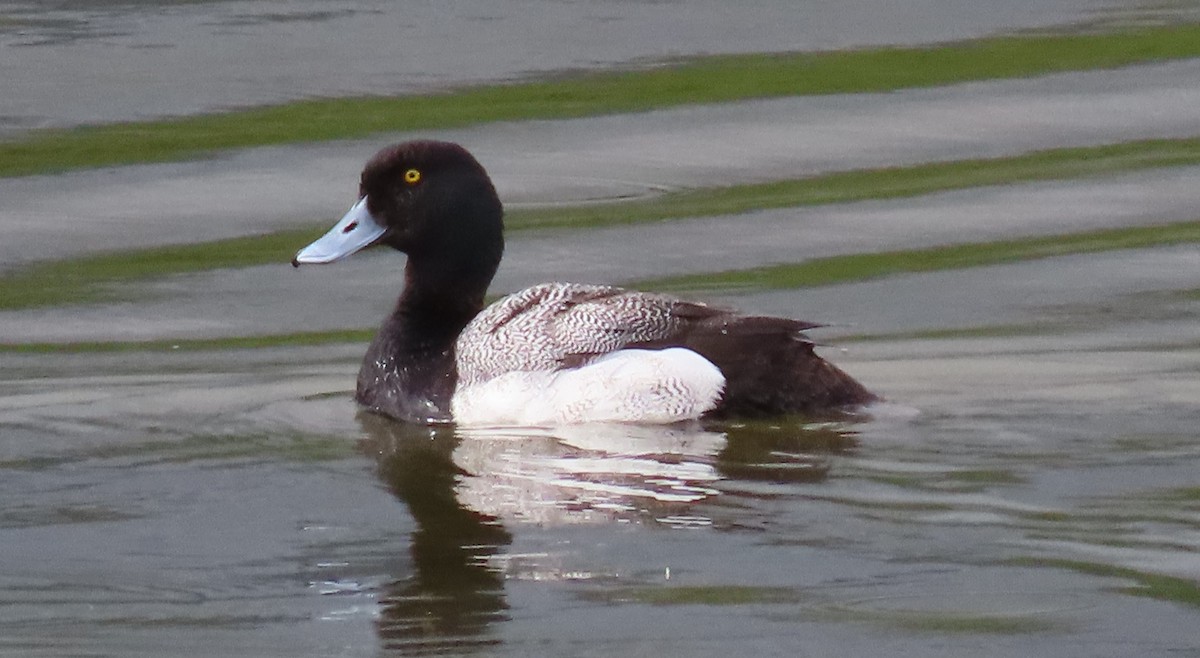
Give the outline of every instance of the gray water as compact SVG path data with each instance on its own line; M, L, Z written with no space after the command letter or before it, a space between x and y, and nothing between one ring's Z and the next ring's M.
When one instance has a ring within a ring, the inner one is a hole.
M983 318L1039 324L1045 331L1024 337L884 340L825 349L827 355L890 399L855 418L665 429L596 427L474 435L404 426L356 413L349 393L362 346L0 357L1 482L0 650L16 655L368 655L442 652L493 655L725 655L742 650L769 655L1191 655L1196 605L1137 597L1140 577L1170 576L1194 584L1200 575L1196 483L1200 300L1175 291L1200 289L1200 254L1193 248L997 267L738 299L743 306L768 311L815 307L826 292L855 313L858 330L940 328ZM1067 560L1100 573L1064 568Z
M1126 6L1139 7L1139 16L1162 12L1157 6L1107 0L1011 0L999 3L958 0L803 2L756 0L734 4L712 0L602 0L585 2L556 0L460 0L453 2L358 0L315 2L308 0L2 0L0 10L0 135L32 128L176 115L318 96L397 93L486 80L508 80L533 74L708 53L830 49L877 44L914 43L975 37L1003 31L1099 20L1124 20Z
M922 162L1012 156L1038 149L1096 146L1122 141L1190 137L1200 132L1200 61L1187 60L1107 70L1064 73L1023 80L1000 80L878 94L843 94L685 107L646 113L567 120L512 122L437 132L434 136L464 144L487 166L507 207L638 198L682 188L760 182L842 170L915 164ZM431 134L381 135L363 140L243 150L186 162L122 167L0 180L0 267L97 251L254 235L281 228L323 226L342 214L354 200L361 164L384 144ZM925 218L923 209L911 210L903 220L904 230L918 237L935 229L962 237L981 230L992 236L1052 226L1057 232L1133 221L1140 214L1162 221L1192 207L1196 188L1182 171L1152 185L1136 177L1062 188L1051 199L1043 189L984 191L1010 195L984 218L974 200L958 196L956 203ZM901 237L901 230L873 243L861 242L867 235L888 233L891 222L875 216L872 230L839 231L840 224L864 213L860 206L847 213L828 208L774 213L775 228L788 217L804 217L799 223L859 248L877 248ZM1039 216L1016 227L1007 217L1009 204L1024 210L1040 208ZM70 226L74 240L60 239L65 226ZM538 276L551 268L529 263ZM542 259L554 247L541 245ZM1120 216L1096 212L1109 207Z
M801 290L709 296L747 310L824 321L822 353L887 398L857 415L664 428L592 427L483 433L404 426L357 413L350 394L364 344L196 350L181 340L372 326L397 294L402 257L382 252L325 268L263 267L193 274L128 286L120 302L0 313L0 342L164 339L166 346L115 351L0 352L0 656L738 655L823 656L1195 656L1200 570L1200 248L1187 245L1063 257ZM494 126L444 134L479 150L511 203L545 203L690 185L717 169L741 181L841 168L1020 152L1055 139L1074 144L1199 133L1194 61L1121 71L807 102L679 110L710 130L754 135L759 148L738 150L736 138L699 150L676 113ZM1196 168L1176 168L1077 181L973 189L914 198L586 231L548 231L512 235L497 292L545 279L612 281L848 253L1195 219ZM0 182L3 265L115 246L199 240L335 219L373 143L241 152L201 163L127 168ZM293 29L329 34L403 12L393 5L276 3L76 4L7 5L1 68L18 47L67 68L86 53L109 52L114 105L40 102L21 125L127 118L139 98L151 114L211 107L152 94L155 77L117 76L138 38L194 55L196 79L233 80L195 50ZM996 7L925 3L910 12L943 10L932 39L1087 17L1071 4ZM837 44L915 38L890 4L814 4L827 29L792 24ZM603 25L676 12L679 3L520 3L519 10ZM313 76L294 86L265 68L245 68L260 96L239 87L232 104L362 88L354 72L340 88L315 65ZM697 3L684 24L721 26L722 5ZM576 55L601 63L678 47L657 39L639 51ZM435 84L493 75L450 60ZM555 55L549 44L544 68L590 64ZM636 173L636 186L614 184L613 172ZM763 10L763 21L785 33L780 15ZM516 47L489 41L476 55ZM249 179L269 201L244 196ZM531 69L499 65L503 77Z

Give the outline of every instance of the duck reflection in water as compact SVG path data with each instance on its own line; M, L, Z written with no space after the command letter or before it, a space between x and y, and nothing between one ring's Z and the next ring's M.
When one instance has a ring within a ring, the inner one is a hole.
M361 448L377 460L379 476L390 491L406 505L417 525L410 545L416 571L390 583L381 597L379 632L386 647L412 650L493 645L488 627L507 618L504 579L516 576L504 552L521 526L555 526L620 522L650 528L683 525L723 525L721 506L709 504L719 496L750 496L738 482L811 483L826 479L832 455L855 449L856 439L848 424L775 423L651 426L619 425L584 425L542 430L485 431L398 423L368 412L358 416L366 435ZM556 571L555 556L548 556L545 564L522 564L539 580L571 577Z
M439 646L465 647L489 642L479 639L493 622L506 619L502 574L489 566L489 559L511 542L511 536L497 519L462 506L456 498L455 489L463 474L451 457L458 440L449 427L426 427L392 422L372 414L360 414L359 419L368 436L361 447L377 458L379 477L392 493L404 503L417 525L410 543L415 572L387 584L380 600L379 632L384 648L425 648L436 653Z

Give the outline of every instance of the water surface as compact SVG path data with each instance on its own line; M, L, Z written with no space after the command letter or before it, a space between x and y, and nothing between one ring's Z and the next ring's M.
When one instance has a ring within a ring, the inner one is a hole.
M0 1L0 76L6 91L0 99L0 135L40 127L141 119L324 96L401 93L475 81L512 79L532 74L710 53L829 49L880 44L944 41L1095 19L1105 11L1139 4L1106 0L1015 0L999 4L962 0L924 0L901 5L879 0L797 4L778 0L754 0L733 6L714 0L564 2L555 0L472 0L450 3L359 0L314 3L303 0L56 1Z
M724 304L834 323L817 334L824 354L888 399L856 415L658 428L598 427L478 433L401 425L358 413L350 395L364 344L191 350L184 340L373 326L394 300L402 259L384 252L334 267L293 271L286 265L192 274L130 285L120 302L0 313L3 343L161 339L167 346L0 353L0 656L761 655L1082 656L1193 655L1200 593L1200 322L1200 249L1186 245L1057 258L808 289L713 296ZM286 2L76 3L0 4L0 77L20 91L0 98L2 128L128 118L374 88L399 89L704 50L806 48L957 37L1089 16L1096 3L909 3L902 12L887 3L768 4L730 19L726 4L692 3L673 38L646 40L681 3L512 3L502 6ZM804 99L565 122L506 124L444 134L479 150L511 203L549 203L814 171L1016 153L1033 148L1197 134L1194 61L1157 66L873 96ZM498 290L550 278L608 282L866 251L1195 219L1196 167L1075 181L975 189L915 198L587 231L549 231L512 236ZM332 219L349 203L359 163L378 143L258 150L197 162L0 181L3 266L118 247L204 240ZM473 44L468 54L441 35L453 26ZM589 40L572 40L563 23L589 25ZM394 33L425 35L394 45Z
M25 655L378 655L378 651L508 654L723 654L748 648L765 653L864 653L873 647L929 655L1129 655L1191 650L1199 571L1195 473L1200 460L1196 431L1200 334L1196 328L1198 267L1191 274L1078 297L1030 336L874 341L825 352L890 400L858 417L660 429L613 427L475 434L405 426L355 413L349 390L362 346L120 354L3 355L0 410L4 556L0 563L2 649ZM1008 307L989 304L990 288L1088 267L1087 258L996 268L986 276L922 275L840 291L845 303L874 301L857 312L859 329L942 327L953 312L1018 320ZM924 323L895 321L917 290L939 301ZM1183 602L1151 599L1158 576L1194 584ZM809 293L777 293L748 305L804 305ZM977 293L949 298L937 292L957 288Z

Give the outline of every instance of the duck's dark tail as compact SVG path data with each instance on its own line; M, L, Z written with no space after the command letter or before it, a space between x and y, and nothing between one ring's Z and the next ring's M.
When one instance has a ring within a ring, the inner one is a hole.
M880 399L849 375L816 354L813 342L802 332L815 326L805 322L780 318L726 316L695 327L686 338L685 345L712 361L726 376L726 388L722 403L712 414L721 417L749 417L773 415L814 413L870 403Z

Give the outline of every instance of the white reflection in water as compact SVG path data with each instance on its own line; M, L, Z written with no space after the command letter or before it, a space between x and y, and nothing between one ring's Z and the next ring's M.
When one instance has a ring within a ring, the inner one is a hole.
M543 430L460 430L463 439L454 451L453 460L465 473L456 486L456 496L464 506L499 519L552 525L610 522L660 507L694 503L719 493L708 484L720 479L714 461L727 440L724 433L705 430L698 426L646 427L609 424L598 424Z

